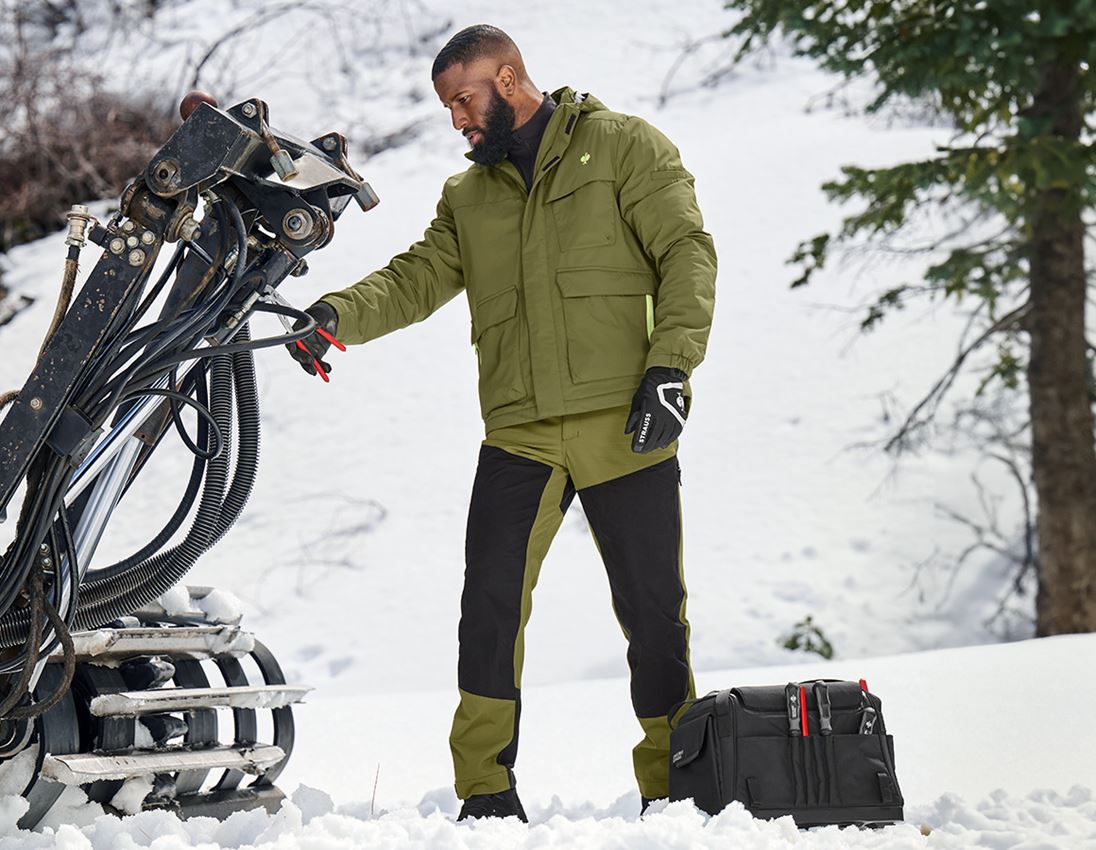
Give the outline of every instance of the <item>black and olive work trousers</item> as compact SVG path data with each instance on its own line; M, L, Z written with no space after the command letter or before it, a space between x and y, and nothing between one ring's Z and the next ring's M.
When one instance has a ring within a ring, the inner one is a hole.
M634 454L624 430L627 407L552 418L491 431L481 446L467 525L465 577L459 631L458 704L450 738L458 797L500 792L512 786L520 716L520 686L524 654L523 638L542 561L577 491L608 575L613 608L627 640L633 706L644 736L633 752L634 770L643 797L666 797L668 790L669 712L676 703L696 695L689 660L689 634L681 553L680 474L675 445L647 454Z

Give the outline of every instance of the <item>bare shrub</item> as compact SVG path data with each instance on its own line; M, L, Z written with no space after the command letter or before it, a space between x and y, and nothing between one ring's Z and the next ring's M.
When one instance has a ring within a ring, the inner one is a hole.
M66 211L74 201L116 197L156 151L179 123L170 112L154 107L150 98L106 91L101 77L72 63L67 51L41 38L41 28L15 11L3 24L7 44L0 56L0 100L6 107L0 114L0 253L19 243L40 237L64 224Z

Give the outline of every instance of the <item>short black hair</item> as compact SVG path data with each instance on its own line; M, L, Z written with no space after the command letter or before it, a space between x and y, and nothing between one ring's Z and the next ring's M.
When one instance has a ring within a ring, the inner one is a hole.
M491 54L500 49L510 48L517 50L516 45L510 37L499 28L486 24L477 24L461 30L450 39L437 55L434 61L430 78L434 80L454 64L465 64Z

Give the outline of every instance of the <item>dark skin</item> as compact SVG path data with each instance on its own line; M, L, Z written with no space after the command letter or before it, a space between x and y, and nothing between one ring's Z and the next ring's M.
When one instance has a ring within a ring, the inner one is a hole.
M434 80L434 87L443 105L450 110L453 127L462 133L474 148L482 139L482 130L493 90L510 104L515 114L514 129L522 126L537 110L545 96L528 76L519 54L515 51L500 51L496 56L484 57L467 64L453 64Z

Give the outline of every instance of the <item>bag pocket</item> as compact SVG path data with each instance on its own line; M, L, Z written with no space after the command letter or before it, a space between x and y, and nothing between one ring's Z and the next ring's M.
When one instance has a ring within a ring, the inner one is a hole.
M735 798L754 809L787 809L804 803L807 796L801 768L803 758L801 738L786 736L741 737L737 741L735 783Z
M518 296L517 287L513 286L478 300L472 307L472 341L479 363L479 390L482 412L485 417L497 409L524 400L526 393L523 370L524 349L522 343L521 323L517 315Z
M626 377L638 379L644 372L649 345L648 324L653 315L655 278L649 271L586 267L558 271L557 280L562 298L569 368L572 380L576 383Z
M850 806L888 804L902 804L902 799L894 772L891 754L893 746L892 735L828 735L832 742L835 777L835 802Z
M670 761L669 794L671 800L692 799L697 807L713 815L719 812L724 806L723 787L724 783L723 764L720 741L715 729L715 719L709 712L682 721L670 734Z

